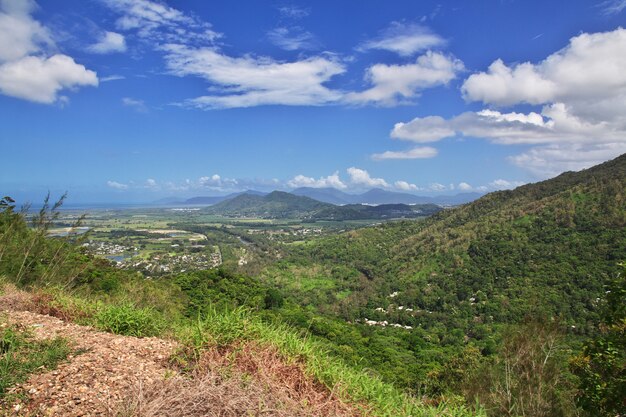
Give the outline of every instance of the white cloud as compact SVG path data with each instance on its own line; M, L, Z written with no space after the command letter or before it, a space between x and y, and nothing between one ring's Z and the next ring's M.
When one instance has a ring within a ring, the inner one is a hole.
M235 179L227 178L222 178L219 174L214 174L211 176L203 176L198 179L198 188L207 188L220 191L224 189L230 189L238 185L239 185L239 181Z
M313 34L299 27L295 26L296 27L277 27L267 32L267 37L273 44L282 49L289 51L314 49L318 47L318 42Z
M71 57L64 55L55 55L49 58L43 58L36 56L29 56L0 65L0 90L3 94L36 102L50 104L57 101L59 92L64 89L82 86L98 86L98 80L95 72L88 70L82 65L76 63Z
M106 54L118 52L125 52L127 48L125 39L123 35L115 32L106 31L102 35L97 43L90 45L87 49L91 52L98 54Z
M72 89L82 86L98 86L98 80L96 73L75 62L73 58L66 55L58 54L47 57L44 50L55 45L48 30L30 16L37 4L29 0L0 0L0 92L5 95L41 103L51 104L60 99L58 93L64 89Z
M607 0L600 3L598 6L602 8L602 12L606 15L613 15L621 13L626 7L626 0Z
M426 50L440 48L446 45L446 40L433 32L425 26L416 24L408 24L400 22L392 22L390 27L381 32L379 36L360 45L357 49L363 51L373 49L379 49L391 51L403 56L410 56L416 53Z
M157 181L151 178L148 178L145 183L144 188L146 188L152 190L160 190L160 186Z
M107 181L107 185L108 187L120 190L125 190L129 188L130 187L126 184L120 183L116 181Z
M443 191L444 191L448 188L444 185L439 183L433 183L429 185L430 190L438 192Z
M347 168L347 173L349 174L351 183L355 185L360 185L370 187L383 187L388 188L389 184L385 180L381 178L372 178L366 170L360 169L355 167Z
M103 0L107 5L121 15L116 22L117 27L124 31L133 31L139 38L154 42L192 42L211 43L220 38L221 34L212 30L211 25L193 16L187 15L177 9L156 1L146 0Z
M371 159L378 160L401 159L422 159L435 157L438 153L437 149L430 147L418 147L405 151L386 151L382 153L378 154L373 154Z
M495 61L486 72L475 74L467 79L462 89L467 100L482 101L488 104L499 106L526 104L542 106L538 110L525 113L500 111L488 109L477 112L467 112L448 119L435 116L416 118L409 122L395 124L390 137L417 142L431 142L456 135L488 139L495 143L507 145L532 145L536 147L508 159L515 164L540 177L553 176L565 170L578 170L617 156L626 151L626 53L626 29L619 28L611 32L590 34L584 33L571 39L569 45L537 64L525 63L509 67L499 60Z
M525 184L525 182L519 181L511 181L502 179L498 179L489 183L489 187L492 189L497 190L508 189L512 189Z
M201 77L223 89L224 94L203 96L187 101L187 105L200 108L228 108L275 104L286 105L319 105L335 102L340 99L341 94L322 85L334 76L345 72L344 66L333 58L318 56L292 62L279 62L270 58L245 56L240 58L229 57L212 48L191 48L181 45L170 44L165 46L167 66L172 74L180 76L193 75Z
M457 186L457 188L461 191L467 192L468 191L472 191L473 189L473 187L469 184L465 182L460 182Z
M300 58L291 62L281 61L268 57L250 55L230 56L222 51L217 41L223 35L212 30L211 25L167 5L149 0L103 0L120 15L116 25L120 30L134 33L164 55L167 68L172 75L202 77L210 83L207 89L210 93L176 103L190 108L209 109L237 108L267 105L315 106L334 104L364 104L391 105L411 103L423 89L445 84L454 79L464 65L457 58L430 51L416 59L414 63L403 65L376 64L368 68L365 78L371 88L361 92L348 93L326 86L334 77L346 73L346 67L336 54L326 53ZM444 45L444 40L421 25L395 23L378 38L366 43L363 48L380 48L394 50L404 55ZM267 33L268 39L281 48L292 51L318 48L318 42L312 34L301 27L283 24ZM282 16L288 19L297 19L306 16L310 10L291 6L278 7Z
M510 157L509 160L514 164L529 171L538 177L543 178L552 177L566 171L573 171L588 168L613 158L626 152L626 142L621 142L617 143L595 144L556 144L532 148L524 153Z
M420 189L417 185L400 180L401 181L396 181L394 184L395 188L405 191L415 191Z
M98 80L101 82L106 82L120 80L124 79L127 77L120 75L115 75L115 74L113 75L102 77Z
M490 65L487 73L480 73L471 75L462 86L462 91L467 100L502 105L510 105L525 101L530 104L538 104L547 102L555 95L556 85L554 81L543 77L532 63L519 64L513 68L508 67L499 59Z
M303 8L293 5L278 7L278 10L282 17L292 19L302 19L310 14L310 9L306 8Z
M527 144L611 142L620 140L624 137L622 129L608 129L605 122L593 124L572 115L569 108L562 102L543 107L541 114L533 112L527 114L514 112L506 113L487 109L477 112L467 112L447 120L436 116L430 116L423 118L416 118L407 123L396 123L390 135L394 138L418 142L432 142L458 134L473 137L486 138L496 143L503 144Z
M461 89L468 100L498 105L511 105L520 103L539 104L564 102L574 106L579 101L583 101L582 105L589 101L603 101L609 98L624 95L626 87L626 53L626 30L618 27L615 31L589 34L584 33L570 39L569 45L535 65L528 62L508 67L501 60L497 60L490 66L488 71L470 75Z
M416 118L407 123L396 123L390 135L392 138L408 140L416 142L432 142L437 141L443 138L455 135L455 130L451 127L449 122L439 116L429 116L421 118Z
M287 182L287 186L291 188L307 187L318 188L327 188L346 189L347 185L339 178L339 174L340 173L336 172L326 177L320 177L318 180L312 177L308 177L303 175L297 175L292 179Z
M46 56L46 50L53 47L54 43L48 30L30 16L37 5L32 1L26 0L0 0L0 92L5 95L41 103L51 104L62 98L57 94L64 89L73 89L80 86L98 86L98 80L95 72L88 70L82 65L78 64L69 56L61 54Z
M0 0L0 63L17 60L32 53L36 53L40 51L42 47L55 45L48 30L38 22L31 18L31 14L36 7L35 1L25 0Z
M419 56L413 64L399 65L375 64L367 69L365 78L372 87L365 91L346 94L345 101L358 104L375 103L383 105L394 105L417 97L422 90L440 85L445 85L455 78L459 72L463 70L463 63L456 58L436 52L428 51L426 54Z
M149 110L148 109L143 100L135 99L129 97L125 97L121 99L124 106L130 107L141 113L145 113Z

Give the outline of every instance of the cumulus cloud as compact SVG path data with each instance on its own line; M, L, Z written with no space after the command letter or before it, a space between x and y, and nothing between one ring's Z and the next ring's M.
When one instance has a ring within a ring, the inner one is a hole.
M446 41L427 27L422 25L412 23L392 22L391 26L379 33L379 36L363 43L356 49L363 51L374 49L387 50L398 54L402 56L410 56L425 50L440 48L446 45Z
M350 177L351 184L372 187L383 187L387 188L390 185L382 178L372 178L369 173L365 170L353 167L347 169L347 172Z
M468 191L472 191L473 189L473 187L469 184L466 182L460 182L457 186L457 188L461 191L467 192Z
M98 54L106 54L120 52L125 52L127 48L125 39L123 35L115 32L106 31L101 35L100 39L96 43L89 46L88 49L91 52Z
M403 151L388 151L381 153L372 155L372 159L377 160L402 159L422 159L435 157L438 153L437 149L430 147L418 147Z
M434 142L447 137L455 135L455 131L447 120L439 116L429 116L421 118L416 118L407 123L396 123L390 135L392 138L408 140L416 142Z
M33 1L25 0L0 0L0 90L2 94L35 102L49 104L53 103L60 99L59 92L65 89L74 89L81 86L98 86L98 81L96 73L77 63L71 57L61 54L54 54L50 57L46 52L55 45L48 30L38 22L33 19L31 15L37 5Z
M321 105L336 101L341 97L340 93L327 88L324 84L334 76L345 72L345 67L332 57L317 56L293 62L279 62L270 58L245 56L240 58L229 57L212 48L191 48L181 45L170 44L163 47L166 52L167 66L171 73L178 76L193 75L201 77L214 84L223 88L225 93L221 95L209 95L187 100L186 105L201 108L228 108L275 104L290 105Z
M447 188L445 185L438 183L431 183L429 187L430 190L439 192L447 190Z
M340 173L336 172L326 177L320 177L318 180L312 177L308 177L303 175L297 175L292 179L287 182L287 186L291 188L307 187L318 188L327 188L346 189L347 185L339 178L339 174Z
M318 47L318 42L313 34L298 26L292 27L277 27L267 32L268 39L275 45L280 48L288 51L303 50L310 50Z
M496 60L487 71L471 75L462 86L463 93L468 100L498 105L511 105L520 103L537 104L560 102L583 105L590 100L596 102L624 95L626 87L626 54L622 53L626 48L626 30L618 27L615 31L589 34L584 33L570 39L569 45L536 64L527 62L508 67L500 60Z
M44 47L54 45L50 32L36 20L32 19L31 14L36 7L35 1L26 0L0 0L0 63L17 60L27 55L38 52Z
M451 56L436 52L428 51L427 53L418 57L413 64L399 65L375 64L367 69L365 79L372 87L364 91L346 94L346 102L359 104L370 103L376 103L382 105L395 105L403 101L407 101L418 96L422 90L440 85L445 85L455 78L464 67L461 61Z
M211 176L203 176L198 179L198 186L201 188L207 188L215 190L229 189L238 185L239 184L238 180L229 178L222 178L219 174L214 174Z
M420 189L417 185L410 183L409 182L400 180L401 181L396 181L394 184L395 188L396 188L403 191L416 191Z
M153 178L148 178L145 183L145 188L154 189L158 189L159 187L159 185L156 180L152 179Z
M98 86L98 80L95 72L88 70L82 65L78 64L69 56L57 54L49 58L44 58L36 56L27 56L17 60L8 62L0 65L0 91L6 95L46 104L54 103L59 98L58 94L61 90L81 86Z
M538 110L525 113L490 109L466 113L447 119L438 116L418 117L407 123L396 123L390 137L422 143L431 142L457 135L487 139L495 143L507 145L534 145L527 152L509 158L511 162L541 177L551 176L566 170L579 170L617 156L626 151L626 53L626 29L619 28L610 32L579 35L571 39L568 46L535 64L529 62L507 67L501 60L496 60L487 71L472 75L463 84L462 90L466 99L496 106L507 106L525 104L540 106Z
M110 180L108 181L107 182L107 186L114 189L121 190L125 190L129 188L128 184L121 183L116 181L112 181Z
M489 183L489 187L495 190L510 189L512 189L520 186L525 184L525 182L519 181L511 181L502 179L498 179Z

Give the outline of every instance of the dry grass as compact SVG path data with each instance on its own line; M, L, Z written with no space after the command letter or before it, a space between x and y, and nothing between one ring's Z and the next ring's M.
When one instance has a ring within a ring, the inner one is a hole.
M189 377L174 377L148 389L140 385L136 386L135 392L119 411L118 415L135 417L196 416L268 416L291 417L320 416L359 416L363 414L340 401L332 392L306 375L298 364L288 364L273 350L250 343L239 347L223 350L213 349L204 353Z
M10 283L4 283L0 281L0 307L5 310L21 311L29 309L31 297L30 294L24 291L20 290L14 285Z

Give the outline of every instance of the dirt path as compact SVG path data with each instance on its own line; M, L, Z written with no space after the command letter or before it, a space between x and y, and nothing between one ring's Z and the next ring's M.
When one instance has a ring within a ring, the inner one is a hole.
M70 341L75 354L59 365L56 370L31 376L30 380L15 388L28 394L30 401L22 406L19 415L34 413L39 415L86 416L106 416L115 414L129 394L141 386L147 388L164 380L165 376L173 372L167 366L168 359L177 346L174 342L153 338L138 338L121 336L97 331L91 328L61 321L56 318L27 311L13 311L4 307L0 298L0 311L7 315L8 321L31 328L36 338L43 339L62 337Z
M108 416L140 417L211 416L219 417L252 416L299 417L325 416L330 417L363 416L361 412L345 404L326 388L305 375L299 365L285 363L276 351L252 345L241 346L236 354L210 349L203 355L198 368L192 375L183 376L168 365L170 357L178 349L176 342L155 338L139 338L114 335L64 321L57 318L28 311L32 305L29 294L14 290L0 297L0 312L11 322L31 329L36 338L47 339L62 337L70 341L73 353L54 370L32 375L28 381L12 389L28 397L24 403L11 405L3 411L0 407L0 415L21 416Z

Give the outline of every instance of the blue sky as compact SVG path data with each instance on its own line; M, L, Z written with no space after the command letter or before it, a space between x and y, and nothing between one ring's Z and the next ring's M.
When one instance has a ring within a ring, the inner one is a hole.
M247 189L292 189L299 186L334 187L351 193L375 187L427 195L503 189L588 167L626 152L626 19L626 0L574 1L480 1L311 2L104 0L0 0L0 143L3 155L0 179L1 193L36 202L49 190L56 194L68 190L72 202L149 201L168 196L213 195Z

